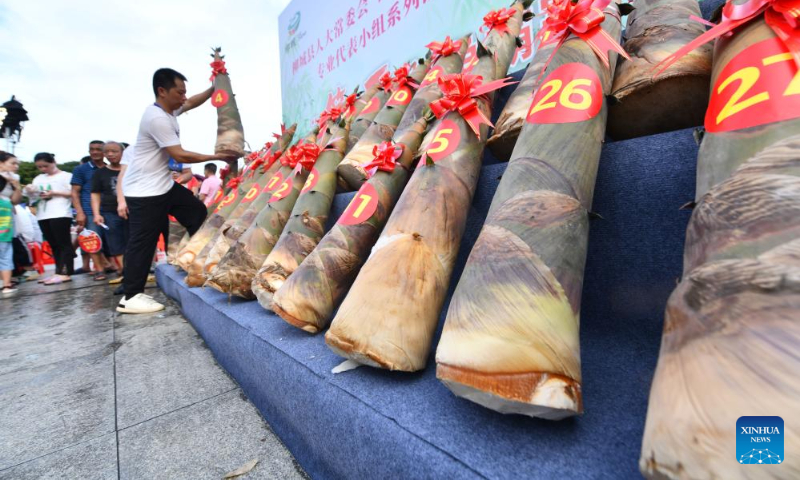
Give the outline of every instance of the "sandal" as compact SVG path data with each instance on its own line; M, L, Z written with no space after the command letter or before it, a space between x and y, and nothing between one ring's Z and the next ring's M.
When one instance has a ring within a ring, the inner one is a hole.
M103 281L107 279L107 277L105 273L101 272L96 272L94 275L93 280L98 281Z
M66 276L65 277L59 276L54 276L47 280L48 281L43 282L44 285L56 285L64 283L71 282L72 281L70 277Z

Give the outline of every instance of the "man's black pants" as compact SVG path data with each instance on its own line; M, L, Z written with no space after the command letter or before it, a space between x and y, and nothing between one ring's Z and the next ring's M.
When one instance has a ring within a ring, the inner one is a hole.
M169 192L162 195L150 197L126 197L129 213L129 232L130 236L125 255L125 270L123 283L126 300L144 291L152 260L157 246L159 235L164 232L164 227L168 222L168 215L172 215L192 235L199 229L207 214L206 208L202 201L193 196L189 189L175 183Z

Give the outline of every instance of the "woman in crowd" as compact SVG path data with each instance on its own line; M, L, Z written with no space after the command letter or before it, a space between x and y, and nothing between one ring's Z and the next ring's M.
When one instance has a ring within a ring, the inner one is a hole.
M17 173L18 167L18 161L15 156L0 150L0 278L2 282L2 295L7 296L15 293L11 279L14 268L13 253L13 205L19 203L22 198L22 194Z
M108 246L109 254L117 263L120 270L123 264L123 255L127 245L128 233L128 224L126 220L119 216L117 212L118 206L117 198L118 178L121 170L120 163L123 152L121 144L113 141L105 142L104 154L109 163L106 168L97 170L92 178L91 197L91 204L94 217L94 223L100 227L98 232L104 245Z
M33 179L33 183L26 188L30 197L38 198L37 209L37 219L45 239L50 244L56 265L56 274L43 282L47 285L59 284L70 281L74 270L74 250L72 244L70 230L72 219L71 184L71 174L58 169L53 154L43 152L37 154L34 158L35 166L42 173Z

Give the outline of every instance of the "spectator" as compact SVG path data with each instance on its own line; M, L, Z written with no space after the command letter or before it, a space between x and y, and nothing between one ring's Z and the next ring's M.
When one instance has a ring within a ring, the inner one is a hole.
M217 168L216 164L212 163L207 163L204 168L205 177L206 177L201 186L200 190L199 199L208 207L221 187L221 180L216 176Z
M33 179L33 183L26 188L29 197L38 199L37 208L37 218L45 240L50 244L56 264L56 274L43 282L47 285L53 285L71 281L70 277L73 273L73 266L74 250L71 243L70 228L72 222L71 203L72 193L70 188L72 175L58 169L53 154L43 152L37 154L34 158L35 166L42 173Z
M84 228L91 230L100 235L102 230L93 221L91 202L91 196L92 178L97 170L104 168L103 149L104 141L94 140L89 143L89 153L90 161L83 163L74 170L72 176L72 196L73 206L76 211L76 222L80 230ZM103 252L87 254L81 250L84 271L90 271L89 257L94 264L94 280L106 280L106 273L115 272L115 268L110 266Z
M2 293L3 296L9 296L17 293L11 279L14 268L12 239L13 241L13 207L10 199L4 196L0 196L0 278L3 282ZM5 176L0 176L0 191L4 191L9 183Z
M14 206L14 262L17 274L21 274L20 280L23 281L35 280L39 278L39 273L34 269L30 251L28 247L29 243L36 243L41 244L43 240L41 231L35 217L30 210L25 204L19 204Z
M15 205L21 202L22 198L22 190L19 183L20 178L17 172L19 168L19 161L14 155L0 150L0 176L4 177L6 181L4 188L0 190L0 196L5 198Z
M104 154L109 163L108 167L96 171L92 179L91 196L91 204L95 222L100 228L99 234L104 245L108 247L109 254L116 262L120 268L123 264L123 256L127 245L128 233L128 222L117 214L118 205L117 200L118 178L121 169L120 164L122 157L122 145L117 142L106 142L104 148ZM104 224L108 229L103 228Z
M151 258L155 252L158 239L168 221L168 215L173 215L192 235L198 230L206 215L206 207L188 191L174 182L168 165L169 156L182 163L200 163L218 159L228 161L236 160L227 155L204 155L187 151L181 148L177 116L206 102L213 91L213 86L186 100L185 76L171 69L158 69L153 76L153 89L157 103L148 106L141 120L134 153L129 159L121 179L125 203L119 203L119 214L124 217L129 215L130 237L126 254L126 270L123 284L125 293L116 310L122 313L148 313L163 310L164 306L144 293Z

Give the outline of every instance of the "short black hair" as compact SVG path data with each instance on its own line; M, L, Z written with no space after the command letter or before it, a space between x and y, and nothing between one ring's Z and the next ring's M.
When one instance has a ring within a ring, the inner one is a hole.
M204 170L209 171L213 174L215 174L217 171L217 165L213 163L208 163L204 165Z
M82 157L80 161L81 164L87 163L91 161L91 157L87 155L87 156Z
M186 77L182 74L170 68L161 68L156 71L153 76L153 91L155 96L158 97L158 88L161 87L168 91L171 88L175 87L176 79L187 81Z
M34 157L34 162L43 161L47 163L55 163L55 158L53 154L45 152L39 152L41 153L37 153Z
M13 154L0 150L0 163L1 163L5 162L11 158L17 158Z
M6 186L7 182L6 178L2 176L0 176L0 191L4 190Z
M100 140L92 140L89 144L89 145L98 144L105 144L105 142Z

